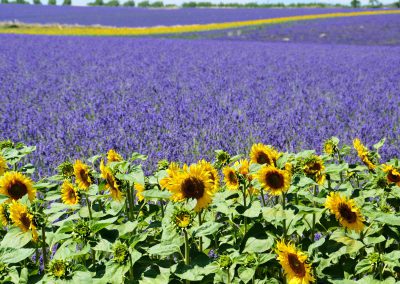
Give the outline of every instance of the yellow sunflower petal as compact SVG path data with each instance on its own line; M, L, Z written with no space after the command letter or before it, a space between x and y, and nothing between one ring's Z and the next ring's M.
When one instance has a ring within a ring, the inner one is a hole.
M112 149L110 149L107 154L107 164L113 162L118 162L123 161L123 158L119 153Z
M0 176L1 176L5 173L8 168L7 163L4 157L0 155Z
M261 143L259 143L253 145L250 152L250 156L251 162L259 164L274 165L275 165L276 161L279 157L279 154L273 147L265 145Z
M362 142L357 138L353 140L353 145L358 155L362 161L368 168L370 170L374 170L376 166L374 164L370 159L369 157L369 153L368 149L362 144Z
M364 219L361 213L359 208L355 204L354 200L343 197L337 192L331 192L327 199L325 203L325 207L329 209L343 227L359 232L363 230L364 226Z
M224 176L224 181L226 185L229 190L237 190L239 187L239 182L238 178L234 169L230 167L226 167L222 169Z
M269 194L274 195L280 195L288 190L290 186L291 180L291 175L288 171L279 169L272 166L263 166L256 175L263 188L267 190Z
M77 183L79 188L87 190L92 183L92 179L90 174L90 170L89 166L85 164L81 161L77 159L73 167L74 169L74 174L76 179L76 183Z
M28 207L27 206L15 201L13 201L9 208L10 214L10 218L14 225L18 227L24 232L32 231L31 232L33 241L37 241L38 237L37 229L33 221L33 215L29 213Z
M33 184L32 180L28 177L18 172L11 171L13 172L6 172L0 179L0 194L4 195L9 196L9 198L13 200L17 200L21 198L26 195L28 195L29 200L32 201L36 198L36 189L33 188Z
M77 189L74 187L72 183L67 180L65 180L61 186L61 198L64 204L73 205L78 204L79 202L79 197Z

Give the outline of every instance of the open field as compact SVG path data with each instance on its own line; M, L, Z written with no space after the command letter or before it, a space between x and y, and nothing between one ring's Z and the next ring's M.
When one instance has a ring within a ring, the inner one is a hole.
M0 5L0 22L14 16L27 24L12 21L0 24L0 283L189 284L306 284L316 283L347 284L397 284L400 276L400 10L378 10L371 11L304 9L248 9L152 10L119 8L25 7ZM110 26L91 26L97 23Z

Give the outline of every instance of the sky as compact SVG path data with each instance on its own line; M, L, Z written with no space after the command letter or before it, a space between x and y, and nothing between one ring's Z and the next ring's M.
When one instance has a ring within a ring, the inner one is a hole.
M283 3L287 4L294 3L306 3L315 2L335 4L335 3L344 4L349 4L352 0L258 0L260 1L254 0L163 0L164 4L174 4L179 5L184 2L188 2L192 1L197 2L201 2L224 3L247 3L251 2L264 3ZM75 6L85 6L89 2L93 2L93 0L72 0L72 4ZM392 3L397 0L380 0L381 3L386 4ZM361 4L368 4L369 0L361 0ZM144 0L133 0L137 3ZM57 0L57 3L62 3L62 0ZM153 2L158 0L149 0L149 2ZM126 0L118 0L122 3ZM43 1L41 2L45 3L48 1ZM108 0L104 0L105 2Z

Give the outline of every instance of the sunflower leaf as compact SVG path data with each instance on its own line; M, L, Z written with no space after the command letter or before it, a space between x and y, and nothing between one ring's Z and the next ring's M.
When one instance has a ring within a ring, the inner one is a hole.
M34 253L34 249L25 249L27 248L16 249L1 247L0 250L0 262L11 263L17 263L29 257Z

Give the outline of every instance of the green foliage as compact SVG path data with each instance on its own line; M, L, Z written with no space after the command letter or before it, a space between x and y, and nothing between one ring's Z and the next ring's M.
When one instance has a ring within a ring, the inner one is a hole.
M147 8L145 7L150 7L150 2L148 1L142 1L138 3L138 7Z
M133 0L129 0L125 2L124 1L123 6L128 7L135 7L135 2Z
M166 161L161 162L154 173L145 176L140 164L146 157L135 152L128 160L108 162L105 155L96 155L86 161L94 181L88 189L78 189L79 202L74 205L64 204L61 198L61 184L65 178L75 185L76 178L73 173L73 164L67 162L58 168L59 174L34 182L39 198L31 202L25 197L17 201L28 206L33 215L39 235L38 242L33 239L31 226L25 231L12 223L0 229L0 282L23 283L180 283L188 281L202 283L282 283L284 276L278 254L278 243L292 244L296 249L296 253L303 252L318 283L394 283L400 281L400 174L396 173L400 163L396 158L381 164L377 163L372 171L362 164L347 164L347 157L353 151L348 145L341 145L337 138L331 138L332 151L321 156L316 155L315 151L303 151L299 153L281 153L273 167L290 173L290 188L275 196L262 186L257 177L262 165L251 164L246 174L236 162L239 156L233 157L222 151L218 151L213 166L228 165L234 169L239 181L238 190L228 190L220 176L220 187L212 195L212 202L202 210L195 211L198 200L194 198L176 202L174 190L168 191L168 187L182 184L180 178L190 173L183 167L173 176ZM21 144L5 143L0 155L6 159L9 168L29 176L35 172L33 166L29 166L27 157L35 148ZM352 200L351 210L347 212L343 201L337 204L342 219L338 219L326 202L333 192ZM351 221L358 209L362 225L358 231L342 224L343 218ZM325 179L316 180L309 170L318 168ZM38 257L46 257L45 270L38 274L40 267ZM122 199L115 199L111 185L122 193ZM105 177L104 168L100 169L100 160L113 176ZM0 195L0 205L9 201L7 195ZM376 152L383 145L382 141L372 146ZM312 164L320 161L323 166L319 168ZM372 156L380 157L375 152L368 150Z
M63 4L61 5L67 5L68 6L72 5L72 0L63 0Z
M104 4L105 6L109 6L116 7L120 5L119 1L117 0L111 0Z
M48 5L57 5L57 4L56 0L48 0Z

